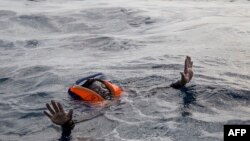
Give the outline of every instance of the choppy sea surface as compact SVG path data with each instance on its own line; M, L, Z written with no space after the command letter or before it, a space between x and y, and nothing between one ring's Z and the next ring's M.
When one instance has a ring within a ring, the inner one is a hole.
M223 141L223 124L250 124L250 2L245 0L118 0L0 0L0 141L51 141L56 140L61 136L60 128L52 124L42 113L46 104L52 99L61 102L66 109L75 108L75 116L85 118L96 113L103 113L85 122L77 124L73 131L72 138L80 140L84 139L115 141ZM67 89L79 78L98 72L103 72L114 82L122 86L125 91L120 103L104 109L100 109L87 106L70 98L67 93ZM181 77L178 72L183 71L183 63L186 55L191 56L194 62L194 76L192 82L179 91L167 86Z

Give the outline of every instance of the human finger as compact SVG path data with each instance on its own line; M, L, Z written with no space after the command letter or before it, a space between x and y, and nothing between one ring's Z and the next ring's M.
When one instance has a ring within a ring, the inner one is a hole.
M188 64L188 56L186 56L185 61L185 66L189 65Z
M188 55L187 58L187 64L189 68L191 61L191 59Z
M57 106L56 102L52 100L51 102L53 107L55 111L55 112L59 112L58 106Z
M187 56L188 62L187 64L189 65L187 66L188 68L191 67L191 62L192 64L191 57Z
M69 118L72 119L73 111L73 109L70 109L67 115L68 115Z
M58 102L57 105L59 109L59 111L64 113L64 110L61 104Z
M192 61L190 56L189 58L189 67L193 66L192 65Z
M47 102L46 105L46 106L48 110L49 110L52 115L56 114L55 113L55 112L50 106Z
M188 55L185 60L184 67L184 73L187 73L188 65L188 61L187 57L188 59Z
M180 72L181 76L181 80L184 80L185 78L185 74L182 72Z
M47 111L44 111L44 113L47 117L51 119L52 118L52 114L51 116Z

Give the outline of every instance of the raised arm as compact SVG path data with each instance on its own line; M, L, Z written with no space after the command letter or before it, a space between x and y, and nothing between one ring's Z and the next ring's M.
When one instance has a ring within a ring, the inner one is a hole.
M187 56L185 60L184 67L184 72L180 72L181 76L181 79L176 82L171 84L170 86L176 89L178 89L184 86L191 81L192 77L193 77L193 73L192 69L193 63L191 59L191 57Z
M54 124L59 125L62 127L62 135L59 141L69 141L71 138L71 131L74 127L74 121L72 119L73 112L72 108L67 114L64 110L61 104L52 100L51 103L52 106L50 106L47 102L46 106L49 112L45 111L44 112L44 113Z

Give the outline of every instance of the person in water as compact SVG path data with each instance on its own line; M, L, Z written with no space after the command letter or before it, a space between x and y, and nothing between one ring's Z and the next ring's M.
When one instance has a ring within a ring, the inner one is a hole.
M119 98L121 91L122 93L122 89L120 89L115 84L114 86L114 90L112 86L113 84L107 81L102 80L100 79L90 78L86 80L84 84L80 85L76 85L70 88L69 90L69 94L78 98L83 99L89 101L87 100L106 101L114 100L117 95ZM71 118L73 114L73 109L70 109L69 112L65 112L61 104L52 100L51 103L52 107L47 103L46 102L46 106L49 112L45 111L44 112L45 115L55 124L61 126L62 130L62 135L60 139L58 140L63 141L69 141L71 137L71 135L70 137L71 131L74 127L76 122L79 122ZM181 72L181 79L170 85L170 87L177 89L181 88L191 81L192 77L193 77L193 73L192 69L193 63L191 60L191 57L187 56L185 60L184 68L184 72ZM90 97L86 97L76 93L81 90L85 92L90 92L91 96L93 94L95 95L89 99L88 98ZM99 95L96 97L94 96Z
M79 99L85 102L86 103L100 105L104 105L108 103L108 101L112 101L116 99L119 99L123 91L122 88L114 84L109 81L105 80L105 76L101 73L98 73L93 75L77 80L76 84L69 89L68 92L73 98Z

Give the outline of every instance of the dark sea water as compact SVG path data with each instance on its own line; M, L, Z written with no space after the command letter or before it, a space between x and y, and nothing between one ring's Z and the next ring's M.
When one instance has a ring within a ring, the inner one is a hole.
M250 2L243 0L204 0L198 1L139 0L0 0L0 141L55 141L61 136L60 128L52 124L42 113L46 103L53 99L62 103L67 110L73 108L75 117L87 118L100 113L89 120L76 125L72 135L74 139L86 139L116 141L223 141L223 124L250 124L250 6ZM90 107L70 98L67 93L67 89L79 78L97 72L103 72L114 82L123 87L125 91L120 103L104 109ZM183 63L186 55L191 56L194 62L194 76L192 82L179 91L167 86L181 77L178 72L183 71Z

